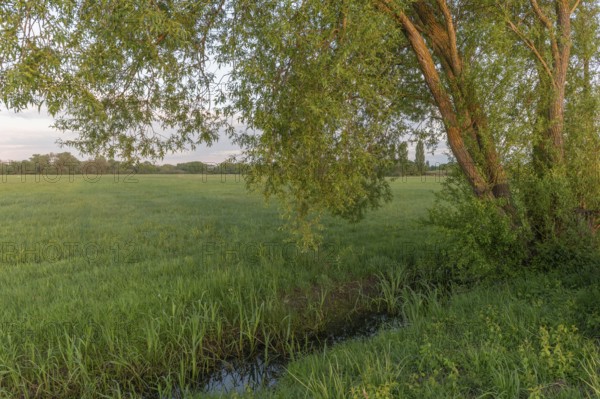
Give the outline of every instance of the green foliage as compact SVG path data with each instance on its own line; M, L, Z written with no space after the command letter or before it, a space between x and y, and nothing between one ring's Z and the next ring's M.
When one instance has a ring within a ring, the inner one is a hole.
M600 298L600 282L596 281L596 283L582 289L575 298L576 316L580 329L586 334L592 337L600 338L600 305L598 302L598 298Z
M569 161L567 171L568 181L580 206L592 210L600 210L600 120L597 116L600 112L600 89L593 81L598 78L599 71L593 65L600 61L600 28L599 24L600 6L597 2L591 2L583 1L582 10L576 16L573 22L574 36L574 54L570 82L568 86L569 100L566 105L565 119L566 147Z
M248 183L266 196L282 199L284 212L306 244L317 244L313 229L327 212L356 222L368 212L390 200L390 190L384 174L406 158L405 149L395 150L400 138L415 132L419 139L415 169L424 170L423 143L434 144L443 137L446 127L423 79L423 73L398 21L383 11L379 2L349 0L296 2L271 0L139 1L106 0L101 3L56 0L27 2L12 0L0 4L0 97L7 108L20 111L28 106L46 107L56 119L56 128L77 133L77 138L63 142L85 153L132 161L162 157L168 152L212 143L224 129L245 151L243 161L249 165ZM462 65L460 76L447 75L448 60L434 54L443 88L455 98L455 108L468 108L466 120L457 121L468 152L480 146L496 149L501 164L508 168L531 158L533 146L550 123L542 112L553 92L529 47L538 42L547 65L551 63L548 31L536 21L529 2L485 0L480 5L467 1L449 2ZM564 128L567 160L566 170L573 192L582 208L598 210L600 194L598 155L598 98L597 69L598 6L591 0L583 0L573 16L573 53L564 105L566 110ZM485 155L480 151L473 151L473 167L487 174ZM394 7L413 16L415 1L396 1ZM506 28L509 22L521 21L523 38ZM549 3L541 6L551 20L556 15ZM477 138L468 133L472 126L483 133Z
M569 175L557 169L540 177L536 175L529 164L512 170L512 206L517 215L516 224L502 209L502 204L489 200L479 200L472 196L470 189L461 175L455 171L443 184L444 188L437 196L436 204L430 212L428 221L439 227L446 237L448 262L447 266L462 280L476 280L481 277L506 276L514 273L523 267L546 271L557 268L573 270L596 267L598 260L598 237L592 233L589 214L581 213L575 187L578 183L572 181Z
M422 140L419 140L416 147L415 162L418 171L422 174L425 172L425 154L424 145Z
M83 162L68 152L63 153L33 154L28 160L0 162L0 166L3 175L20 175L25 179L22 175L34 175L33 180L59 181L72 179L72 175L79 174L85 175L91 180L105 176L122 174L131 178L138 174L186 174L221 175L223 180L241 181L247 168L244 164L226 161L219 163L205 163L197 161L182 163L175 165L157 165L149 161L139 162L134 164L107 159L100 154Z
M405 140L398 145L397 154L397 161L402 165L406 164L408 161L408 144Z
M395 157L390 144L398 136L397 124L391 119L395 109L390 106L391 97L395 96L394 89L387 84L387 79L397 79L400 69L389 68L402 37L389 20L366 2L334 2L306 1L298 8L290 2L273 2L267 7L259 2L251 5L239 15L240 23L234 35L251 35L255 41L252 47L238 47L228 60L236 64L233 75L246 83L233 89L234 108L240 109L245 123L260 131L260 136L251 131L238 137L238 141L245 146L249 171L249 183L260 188L267 197L275 196L283 200L288 216L296 222L295 229L310 243L311 227L325 211L355 221L363 217L366 210L379 206L389 199L389 188L383 174Z
M455 277L464 281L476 281L482 278L500 277L509 275L518 269L528 258L527 240L527 228L513 226L509 217L499 211L499 207L493 202L476 199L472 194L470 189L463 177L455 172L443 184L444 188L437 196L436 204L430 211L428 221L437 226L445 237L444 241L447 245L445 262L444 266L450 268Z
M529 245L531 252L530 260L531 266L543 270L547 270L551 268L566 268L577 269L596 262L598 246L598 239L592 233L590 216L579 212L576 184L566 173L556 170L541 177L537 176L525 166L521 171L519 180L515 181L517 192L523 203L525 211L524 220L531 228L533 237L530 241ZM589 186L592 190L594 185Z
M3 26L0 49L3 102L11 109L45 105L57 119L56 128L76 132L80 137L63 142L85 153L103 153L110 158L138 159L164 156L166 152L213 141L223 126L246 150L246 162L250 164L249 183L261 189L266 196L283 198L288 216L296 218L297 231L311 243L311 227L327 211L356 222L365 212L390 200L390 190L383 175L395 158L392 143L409 130L409 120L432 112L428 99L420 98L415 104L403 100L408 93L422 93L415 62L394 22L368 2L293 2L236 0L195 2L107 1L101 5L58 1L41 4L13 1L3 3L0 13ZM248 131L234 132L238 122L246 124ZM402 91L393 82L404 82ZM43 50L53 56L39 56ZM32 31L21 28L34 24Z
M79 137L62 142L86 153L101 152L111 158L120 157L130 161L144 157L163 157L166 152L194 146L198 142L212 143L221 124L210 110L215 93L214 75L208 70L205 59L212 45L215 33L210 30L217 18L222 19L225 12L210 2L107 1L100 3L55 0L47 2L8 1L0 5L0 19L2 26L0 37L0 72L2 102L10 109L21 110L31 105L45 106L56 119L55 128L79 133ZM169 133L163 135L156 130L157 126Z

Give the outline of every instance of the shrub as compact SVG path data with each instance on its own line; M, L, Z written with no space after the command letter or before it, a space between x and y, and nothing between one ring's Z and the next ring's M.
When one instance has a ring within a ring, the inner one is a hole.
M447 264L451 267L454 277L462 281L485 278L501 278L515 273L523 267L544 272L556 269L575 271L600 267L599 238L593 234L588 222L577 212L578 206L577 198L565 175L555 171L539 178L531 171L524 171L511 183L513 205L516 210L516 218L509 217L502 210L501 204L495 200L482 200L474 197L471 189L464 178L457 173L447 179L442 190L437 196L436 204L429 214L429 220L443 232L447 245L445 256Z
M492 201L476 199L473 195L471 189L461 176L456 175L450 177L445 181L443 190L437 195L436 204L429 214L429 222L433 223L444 235L446 241L445 258L447 263L452 269L454 277L461 281L468 281L474 279L505 276L513 271L522 264L528 253L526 243L527 230L523 227L515 228L508 217L499 210L498 204Z

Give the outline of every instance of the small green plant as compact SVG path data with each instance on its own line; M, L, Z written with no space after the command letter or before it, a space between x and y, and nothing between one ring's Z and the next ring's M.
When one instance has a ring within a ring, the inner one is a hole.
M576 373L577 364L574 351L580 346L579 338L577 330L574 326L568 327L560 323L556 328L548 328L542 325L539 330L540 359L550 373L557 378L563 378L573 377Z
M350 392L351 398L356 399L386 399L394 397L396 392L399 385L398 382L392 381L391 382L387 382L381 385L375 386L371 384L367 384L366 386L356 387L352 387Z
M400 295L402 291L402 288L406 286L408 282L408 274L406 268L401 265L399 265L386 272L382 272L378 273L379 287L380 287L381 297L377 298L378 306L383 306L388 314L398 314L401 308L401 300Z

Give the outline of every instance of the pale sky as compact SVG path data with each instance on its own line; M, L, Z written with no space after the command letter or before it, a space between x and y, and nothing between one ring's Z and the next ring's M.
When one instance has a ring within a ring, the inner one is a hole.
M39 113L36 108L17 113L3 109L0 112L0 161L28 159L34 153L44 154L52 152L70 152L80 159L85 159L89 156L82 155L72 148L66 147L61 148L56 142L59 138L66 139L70 136L50 127L53 123L53 119L43 111ZM204 145L200 146L194 151L173 154L166 156L164 160L156 162L160 164L169 163L173 164L194 161L202 161L207 163L220 162L231 156L240 152L240 148L232 144L225 134L211 148Z
M68 139L68 135L51 128L53 119L42 110L40 114L37 109L31 109L18 113L1 109L0 114L0 161L18 160L18 161L27 159L33 154L44 154L52 152L70 152L80 159L89 158L70 148L66 147L62 148L56 144L57 138ZM167 163L174 164L193 161L201 161L207 163L215 163L223 161L232 155L240 153L240 148L234 144L223 134L217 143L210 147L204 145L198 146L196 150L167 155L164 160L155 163L162 164ZM447 162L447 156L443 154L448 151L445 146L440 145L433 155L426 153L426 158L433 165ZM414 159L415 150L414 146L409 146L409 159Z

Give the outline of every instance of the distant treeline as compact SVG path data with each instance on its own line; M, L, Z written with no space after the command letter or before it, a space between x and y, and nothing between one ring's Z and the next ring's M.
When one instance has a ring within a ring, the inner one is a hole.
M63 175L70 174L93 174L97 175L128 171L138 174L242 174L245 170L245 165L241 163L224 162L218 163L208 163L196 161L183 163L158 165L147 161L133 165L100 156L86 160L79 160L69 152L62 153L34 154L28 160L16 161L1 161L2 175L42 174L53 175L59 174Z
M20 161L0 161L2 175L21 175L28 174L61 175L74 174L101 175L127 172L139 174L244 174L247 168L246 164L229 162L213 163L196 161L183 163L158 165L147 161L133 165L100 156L85 160L79 160L69 152L62 153L34 154L29 159ZM449 164L435 165L430 165L428 161L421 163L409 160L405 157L398 158L394 166L385 171L385 176L416 176L434 173L444 173Z
M419 166L415 161L406 160L403 162L396 162L396 165L386 170L385 175L394 177L403 176L418 176L430 174L436 174L445 175L453 164L442 164L430 165L429 161L426 161L424 165Z

